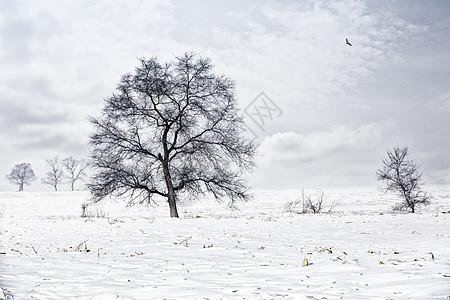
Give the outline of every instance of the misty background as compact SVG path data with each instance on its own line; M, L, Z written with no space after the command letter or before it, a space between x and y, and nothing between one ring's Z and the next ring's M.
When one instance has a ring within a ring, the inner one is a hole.
M246 117L249 133L260 145L256 171L248 177L254 188L280 189L287 188L321 188L364 185L377 185L375 174L387 149L398 145L410 147L412 157L421 165L426 184L450 184L450 19L450 1L255 1L107 1L52 1L0 0L0 191L17 189L4 178L16 163L29 162L40 179L47 171L45 160L55 156L84 158L89 155L88 140L92 129L87 116L98 116L103 106L103 99L112 94L122 74L134 71L139 58L156 56L162 61L172 60L174 56L192 51L211 59L217 74L224 74L237 82L236 96ZM251 114L261 103L257 97L262 91L279 110L269 118L265 118L262 128L257 125ZM42 185L39 179L24 190L52 190L51 186ZM345 45L346 37L353 46Z

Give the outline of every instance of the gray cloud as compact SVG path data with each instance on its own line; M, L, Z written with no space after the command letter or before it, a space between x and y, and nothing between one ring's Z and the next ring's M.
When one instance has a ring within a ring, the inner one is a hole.
M270 159L263 162L267 164L276 163L276 164L286 162L287 166L293 162L301 163L306 162L315 161L319 159L326 158L342 152L352 153L356 150L362 150L366 151L377 145L381 141L382 127L375 124L368 124L355 128L351 128L347 126L336 126L327 131L304 134L291 132L286 132L275 134L264 139L260 147L260 151L268 156ZM283 153L283 155L278 154Z
M254 178L255 184L260 185L264 182L271 187L281 186L286 187L298 187L299 183L304 186L324 184L334 186L372 182L374 178L375 163L378 159L377 152L381 154L380 143L387 124L366 124L358 127L351 127L343 125L335 126L326 131L303 134L302 133L288 132L278 133L265 138L262 142L260 148L260 157L257 162L259 167ZM353 178L356 174L360 178Z
M1 126L8 127L13 130L22 130L25 126L48 125L53 125L53 126L67 122L69 118L69 113L63 110L59 111L47 106L42 106L38 103L34 104L27 101L21 101L13 97L8 98L3 98L0 103L2 107L2 112L0 115L0 122Z
M28 59L30 53L30 49L29 45L30 41L33 36L33 26L28 22L18 17L17 12L17 4L12 1L2 1L1 7L2 11L0 15L0 62L5 63L9 63L13 62L19 64L21 64Z

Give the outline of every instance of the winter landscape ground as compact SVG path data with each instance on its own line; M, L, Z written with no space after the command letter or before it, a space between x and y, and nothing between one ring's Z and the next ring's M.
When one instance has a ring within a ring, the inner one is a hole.
M95 217L81 218L81 206L90 196L85 192L2 192L0 196L3 214L0 220L0 277L0 299L284 299L450 299L450 187L428 187L434 197L434 204L414 214L394 214L389 209L397 200L375 189L363 188L324 190L326 203L339 201L332 214L308 214L282 213L286 202L299 199L300 190L254 192L254 199L233 209L206 199L196 203L183 203L180 208L181 219L169 219L167 206L125 208L124 202L111 201L89 207L87 212ZM309 259L307 266L303 266L304 257Z

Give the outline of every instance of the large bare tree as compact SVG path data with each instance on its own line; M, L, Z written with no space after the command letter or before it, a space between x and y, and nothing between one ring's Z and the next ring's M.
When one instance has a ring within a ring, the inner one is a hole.
M150 202L155 194L166 198L170 209L170 217L178 217L177 202L181 196L195 196L200 194L211 193L218 201L226 197L234 201L248 199L247 186L243 176L245 171L252 170L254 163L255 145L243 137L243 119L238 110L234 82L227 77L213 75L211 62L194 54L186 54L162 65L156 58L140 59L140 66L136 68L134 74L125 74L118 85L115 93L107 99L100 118L90 118L95 130L91 137L93 173L92 181L88 186L95 202L99 201L110 195L117 197L129 196L128 204Z
M430 195L422 190L422 175L416 163L412 160L408 159L408 147L396 147L392 150L387 150L387 157L382 161L383 167L377 171L377 179L385 183L385 187L384 188L386 192L391 192L398 195L403 201L394 206L394 210L409 210L414 214L418 205L426 205L430 204Z
M58 190L58 186L61 182L63 178L63 170L58 156L55 157L51 159L47 159L47 165L49 170L47 172L45 177L41 179L41 183L51 185L54 189L56 191Z
M19 164L16 164L9 174L5 176L10 182L11 183L19 186L19 191L23 191L24 189L24 185L29 185L33 181L37 179L33 170L30 163L23 163Z

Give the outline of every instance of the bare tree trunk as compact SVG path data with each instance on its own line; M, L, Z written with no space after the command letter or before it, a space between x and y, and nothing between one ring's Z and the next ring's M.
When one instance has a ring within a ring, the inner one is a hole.
M174 217L179 218L176 205L176 198L175 191L173 187L172 179L170 174L168 158L166 154L165 156L166 156L162 161L163 169L168 195L168 197L167 195L170 212L170 217Z
M179 218L178 211L177 213L176 200L175 194L173 188L173 186L170 192L170 189L168 195L168 200L170 212L170 217L172 217Z

